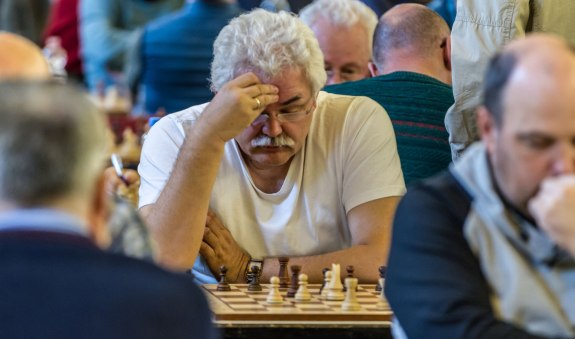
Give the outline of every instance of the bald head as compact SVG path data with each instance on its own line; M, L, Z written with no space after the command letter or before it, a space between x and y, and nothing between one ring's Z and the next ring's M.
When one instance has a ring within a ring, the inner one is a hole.
M483 91L483 104L493 117L496 124L501 125L503 118L503 110L515 101L528 105L533 100L538 100L547 93L556 93L570 87L575 83L575 55L572 49L565 40L555 36L543 34L531 34L527 38L513 41L491 59L486 72Z
M42 54L40 49L33 43L25 38L8 32L0 32L0 79L4 80L11 79L32 79L45 80L51 77L49 67Z
M423 5L410 3L397 5L382 15L375 30L373 50L373 61L380 71L402 60L417 61L424 61L436 56L441 57L440 48L448 48L450 31L448 25L437 13Z

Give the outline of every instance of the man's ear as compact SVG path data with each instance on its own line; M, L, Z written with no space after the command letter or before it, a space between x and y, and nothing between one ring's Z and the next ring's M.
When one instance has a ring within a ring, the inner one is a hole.
M368 64L368 66L371 76L374 77L378 76L379 74L378 68L377 68L376 64L371 61Z
M485 145L489 152L493 152L495 146L497 135L497 127L493 116L485 106L479 106L476 111L477 127L480 134L481 139Z
M110 204L111 206L110 196L106 189L106 179L103 172L99 176L96 183L91 200L88 213L88 232L90 236L97 245L102 248L107 248L109 245L111 240L108 226L108 222L110 211Z
M452 70L451 48L451 40L450 36L447 36L442 44L443 45L444 43L443 52L443 59L444 65L447 70L451 72Z

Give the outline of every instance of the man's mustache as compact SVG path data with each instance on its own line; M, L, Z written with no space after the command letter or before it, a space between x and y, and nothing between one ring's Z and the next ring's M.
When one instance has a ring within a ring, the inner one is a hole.
M295 145L295 141L291 138L283 133L276 137L270 137L266 135L261 134L254 138L251 142L251 146L255 148L258 147L283 147L285 146L290 147Z

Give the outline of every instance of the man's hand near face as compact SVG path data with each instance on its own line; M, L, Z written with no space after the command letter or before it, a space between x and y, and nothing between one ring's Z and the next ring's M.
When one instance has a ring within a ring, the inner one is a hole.
M226 264L231 271L230 278L235 279L236 270L241 269L229 264L231 256L226 252L235 242L224 227L216 228L214 219L206 221L211 194L224 152L225 143L236 136L251 124L256 117L262 113L266 106L278 101L278 87L262 83L254 73L247 73L241 75L224 85L206 107L201 115L192 126L184 124L186 135L167 182L155 203L142 207L141 212L150 228L157 245L158 261L173 269L186 270L192 267L202 245L206 226L214 234L205 236L214 253L206 256L210 258L210 267L214 273L219 272L219 265ZM219 237L232 240L220 241ZM215 263L223 259L223 263Z
M244 274L250 261L250 257L248 253L241 248L236 242L231 234L218 217L210 210L206 220L206 225L204 230L203 241L200 248L200 253L206 261L214 277L219 277L221 265L225 265L228 269L226 276L229 282L244 283Z
M202 130L207 130L217 136L224 142L228 141L238 135L254 121L256 117L260 115L267 105L277 102L278 98L278 90L276 86L266 84L262 84L255 74L251 73L247 73L241 75L224 85L207 107L198 122L203 126Z
M529 211L535 219L539 227L546 231L549 236L561 247L567 250L575 257L575 175L562 176L545 179L542 183L538 193L529 203Z

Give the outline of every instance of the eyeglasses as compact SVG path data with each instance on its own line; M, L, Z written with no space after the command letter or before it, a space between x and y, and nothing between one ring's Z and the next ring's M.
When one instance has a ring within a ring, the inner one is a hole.
M276 119L279 123L290 122L297 122L303 120L311 111L315 106L315 98L311 103L311 104L307 109L299 111L282 113L277 113L273 117L269 112L265 112L261 114L252 122L252 126L257 126L262 125L272 118Z

